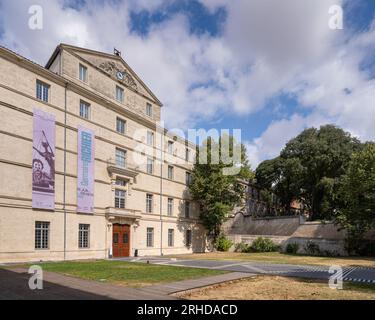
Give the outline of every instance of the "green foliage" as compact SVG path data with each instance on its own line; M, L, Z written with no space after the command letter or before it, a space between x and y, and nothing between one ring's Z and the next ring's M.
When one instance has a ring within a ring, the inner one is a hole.
M363 237L365 233L375 227L375 144L367 143L363 150L354 154L349 165L347 172L340 181L339 191L337 197L338 209L336 215L336 222L345 228L348 235L346 244L346 248L350 254L357 253L368 250L363 249Z
M311 220L322 219L331 219L335 206L335 197L337 192L338 182L339 178L344 174L349 164L352 153L361 149L361 143L346 132L332 125L326 125L318 129L312 128L304 130L301 134L288 142L278 158L265 161L259 165L256 171L256 180L259 187L274 192L280 199L284 208L289 209L292 200L298 200L311 214Z
M286 247L286 253L291 254L297 254L297 253L299 249L299 244L297 243L288 243Z
M310 240L308 241L307 241L304 247L305 252L309 255L319 255L321 253L319 245L314 242Z
M247 253L251 252L251 246L248 244L241 242L242 243L237 243L235 247L235 252Z
M252 243L251 246L251 250L254 252L273 252L278 251L279 247L270 239L261 237L257 237Z
M245 194L245 186L243 181L247 181L253 176L249 166L246 154L246 150L244 146L236 142L232 137L222 136L217 143L209 137L197 151L197 159L192 174L192 182L189 187L190 192L194 200L200 204L200 217L209 234L212 235L215 240L220 233L222 223L227 219L230 212L237 206L241 205ZM226 174L226 170L232 167L239 168L237 174ZM229 153L226 155L221 152L221 147L229 143ZM240 159L233 158L234 151L240 150ZM233 157L231 162L227 161L228 157Z
M214 246L216 250L225 252L230 250L229 249L233 246L233 242L225 237L225 235L221 234L216 240Z

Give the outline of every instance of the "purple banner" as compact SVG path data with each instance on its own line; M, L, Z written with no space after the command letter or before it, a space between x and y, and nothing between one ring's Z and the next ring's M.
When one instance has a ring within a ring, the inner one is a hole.
M54 115L49 114L37 109L34 109L33 124L33 148L32 159L32 204L33 208L52 210L55 208L55 119Z
M77 194L77 212L84 213L94 213L94 142L95 136L93 131L84 128L79 126L78 129L78 171Z

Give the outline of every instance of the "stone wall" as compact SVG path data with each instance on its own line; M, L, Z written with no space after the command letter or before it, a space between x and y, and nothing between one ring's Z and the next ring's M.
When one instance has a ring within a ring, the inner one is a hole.
M292 217L254 218L250 216L245 216L241 214L237 214L224 224L224 231L234 243L242 243L251 244L257 238L261 236L270 239L275 243L279 245L284 252L289 243L297 243L299 247L298 253L306 253L306 245L310 242L317 244L322 254L337 255L347 255L344 247L345 231L338 231L338 227L332 223L310 222L306 222L303 218L298 216Z

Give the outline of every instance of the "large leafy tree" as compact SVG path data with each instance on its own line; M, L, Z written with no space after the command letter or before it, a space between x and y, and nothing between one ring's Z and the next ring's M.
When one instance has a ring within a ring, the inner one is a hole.
M363 150L354 154L351 160L346 174L342 177L337 195L338 203L338 208L336 218L337 222L345 228L348 234L348 251L352 252L359 247L362 238L365 233L375 227L375 143L367 143Z
M311 214L311 219L324 219L331 218L334 207L334 196L337 189L337 184L338 180L345 172L353 152L358 151L361 147L361 143L346 132L332 125L326 125L319 129L313 128L307 129L295 138L290 140L277 158L267 162L260 164L256 172L257 183L263 188L271 189L281 200L285 208L287 209L292 199L299 200Z
M190 192L193 198L200 206L200 217L209 234L215 241L220 233L222 224L227 218L229 214L236 206L241 204L245 195L245 184L252 176L246 153L246 149L243 145L238 143L230 136L225 137L221 136L218 142L209 137L197 150L197 159L192 174L192 181L189 187ZM235 150L240 151L240 157L233 157ZM227 147L228 153L221 151ZM231 173L230 168L238 169Z

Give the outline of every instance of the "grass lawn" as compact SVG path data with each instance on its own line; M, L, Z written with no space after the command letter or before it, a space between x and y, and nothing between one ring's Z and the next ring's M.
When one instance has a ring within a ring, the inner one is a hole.
M224 299L237 300L332 300L354 300L358 299L365 300L375 300L375 286L359 284L350 284L344 283L343 290L330 289L327 282L316 282L316 280L304 280L291 278L268 276L260 276L252 278L244 279L225 283L202 289L188 293L176 295L183 298L193 300L220 300Z
M205 269L179 267L156 265L141 263L126 262L120 261L96 260L94 261L83 261L63 262L45 263L39 264L45 271L49 271L74 276L85 279L118 284L128 286L137 287L159 283L169 282L215 275L227 273L224 271Z
M333 265L348 266L356 266L375 267L375 257L370 258L364 257L320 257L300 255L294 255L276 252L266 253L246 253L224 252L214 252L212 253L195 254L172 256L181 259L198 259L221 260L230 260L249 261L271 263L290 264L313 265L325 265L329 266Z

